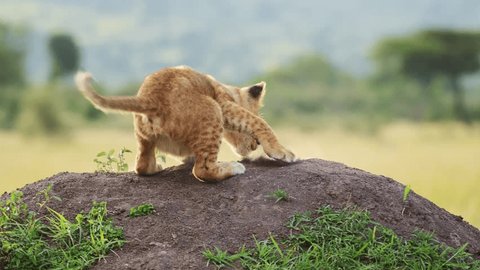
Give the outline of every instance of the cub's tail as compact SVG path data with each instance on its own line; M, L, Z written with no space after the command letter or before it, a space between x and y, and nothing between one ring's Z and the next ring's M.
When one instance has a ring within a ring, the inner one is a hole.
M152 110L154 108L144 100L138 97L134 96L123 96L107 97L99 95L95 90L92 85L92 77L91 73L79 71L75 76L75 82L78 89L96 108L105 112L114 111L142 113L146 113Z

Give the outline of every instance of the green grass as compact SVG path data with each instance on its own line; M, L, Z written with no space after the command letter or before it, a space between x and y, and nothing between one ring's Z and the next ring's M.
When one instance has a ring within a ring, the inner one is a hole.
M281 189L278 189L276 190L270 194L270 197L274 198L276 201L276 203L280 201L287 201L289 199L289 195L288 194L285 190Z
M207 260L207 266L211 263L215 265L219 268L227 267L232 266L232 263L241 258L244 257L248 256L248 254L245 249L240 250L238 253L234 254L228 254L228 252L222 250L216 247L215 248L214 250L208 250L208 249L202 252L202 254Z
M155 209L153 205L151 204L142 204L131 208L129 214L130 217L135 217L149 215L153 213L154 213Z
M206 250L202 253L208 264L213 264L220 268L236 266L240 265L244 269L290 269L294 270L311 269L409 269L480 269L480 261L473 259L470 254L465 252L466 244L456 250L437 242L432 234L418 231L412 235L411 239L405 240L399 237L391 230L371 220L368 212L364 211L343 210L335 211L329 207L323 207L312 213L295 214L288 222L287 227L293 232L284 239L278 239L271 235L266 239L261 241L254 239L254 248L248 249L242 246L236 254L230 254L220 249Z
M403 197L402 198L403 202L403 206L401 214L403 215L406 208L406 206L408 202L408 198L411 191L411 187L412 186L409 185L405 186L403 193Z
M38 193L44 196L44 200L38 204L39 209L30 209L23 200L23 193L19 191L13 192L7 200L0 203L0 264L6 269L38 270L43 269L85 269L114 249L122 246L125 242L122 228L115 226L107 216L106 202L94 202L89 212L76 214L74 221L68 220L64 215L47 206L50 197L46 195L51 187L45 192ZM44 207L48 213L44 216L39 216L37 212Z
M409 185L407 185L404 189L402 198L404 203L406 203L408 199L408 197L411 191L411 186Z

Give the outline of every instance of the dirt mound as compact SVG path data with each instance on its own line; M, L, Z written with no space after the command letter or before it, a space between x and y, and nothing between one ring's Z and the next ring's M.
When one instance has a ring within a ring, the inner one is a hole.
M469 242L469 252L480 258L480 231L463 221L461 217L449 213L413 192L409 196L409 200L402 216L404 186L387 177L375 175L337 163L315 159L311 159L288 165L275 163L270 161L246 162L247 173L216 184L206 184L195 180L191 174L191 164L167 169L152 177L140 177L132 173L118 174L84 173L62 173L22 188L27 200L50 183L54 183L53 194L62 198L62 202L55 202L52 206L69 217L80 211L89 210L92 201L106 201L116 224L124 227L126 238L129 242L120 250L97 264L93 269L202 269L207 268L201 253L206 247L216 246L235 252L243 243L252 243L252 234L262 240L271 232L278 235L289 233L283 225L293 213L316 209L323 205L330 205L336 208L351 206L369 210L372 214L373 219L395 230L399 235L408 236L417 229L434 232L439 240L455 248ZM156 209L156 214L135 218L128 217L128 210L132 207L143 203L152 203ZM267 195L279 188L286 190L293 199L289 201L277 203Z

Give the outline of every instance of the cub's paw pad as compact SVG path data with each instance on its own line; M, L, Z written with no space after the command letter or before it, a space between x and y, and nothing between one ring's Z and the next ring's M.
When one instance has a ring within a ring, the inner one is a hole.
M298 160L297 158L291 151L287 150L286 151L284 158L282 160L289 163L294 162Z
M231 166L233 175L237 175L245 173L246 169L244 165L238 162L231 162L230 164Z

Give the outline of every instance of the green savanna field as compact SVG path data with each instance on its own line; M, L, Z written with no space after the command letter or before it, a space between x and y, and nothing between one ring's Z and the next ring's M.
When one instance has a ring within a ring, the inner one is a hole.
M411 186L413 190L454 214L460 215L476 227L480 227L480 168L479 164L480 150L480 126L454 123L422 124L415 124L403 122L398 122L381 127L375 134L351 132L345 129L331 127L303 130L283 126L275 128L280 140L302 158L318 158L336 161L374 173L390 177ZM62 171L83 172L93 172L96 168L93 160L98 152L126 147L134 152L125 156L132 171L135 158L135 142L131 130L96 127L72 129L69 137L61 139L57 138L48 139L44 137L28 138L15 132L0 131L1 148L0 163L2 167L2 178L0 184L0 192L10 191ZM220 159L227 160L238 159L226 144L222 150ZM165 166L171 166L180 163L171 157L167 157Z

